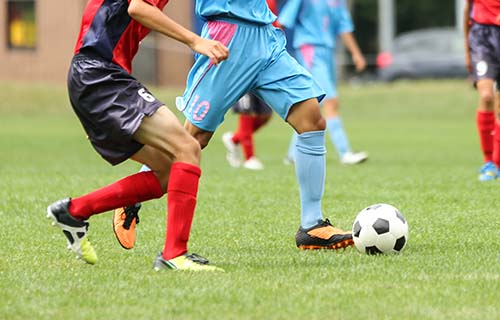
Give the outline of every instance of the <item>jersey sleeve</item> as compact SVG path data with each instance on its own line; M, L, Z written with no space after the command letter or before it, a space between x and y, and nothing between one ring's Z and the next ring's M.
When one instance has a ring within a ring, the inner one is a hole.
M338 8L337 13L335 18L336 20L336 35L340 34L354 31L354 26L351 15L349 11L346 6L344 1L342 1Z
M293 28L296 22L302 2L302 0L288 0L285 4L281 9L278 18L278 22L282 25L287 28Z

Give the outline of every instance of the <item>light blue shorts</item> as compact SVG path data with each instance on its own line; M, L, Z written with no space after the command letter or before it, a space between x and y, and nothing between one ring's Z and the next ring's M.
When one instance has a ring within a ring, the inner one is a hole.
M312 98L317 98L319 102L324 96L324 92L306 69L287 53L285 49L286 40L282 31L270 25L258 25L238 20L224 18L208 22L203 26L202 37L218 40L229 47L229 58L216 66L210 63L209 59L203 55L197 55L196 60L188 75L186 89L182 97L177 98L176 105L193 125L203 130L213 132L221 124L228 109L246 93L250 91L266 103L285 120L291 107L297 103Z
M326 98L336 98L337 96L335 68L333 57L334 53L333 49L325 46L304 45L295 49L295 58L310 72L326 93Z

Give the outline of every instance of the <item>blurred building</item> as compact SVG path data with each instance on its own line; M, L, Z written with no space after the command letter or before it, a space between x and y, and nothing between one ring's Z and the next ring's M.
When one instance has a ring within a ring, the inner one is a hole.
M73 54L73 48L78 34L82 13L88 0L0 0L0 81L27 81L65 83L67 67ZM438 2L430 0L416 2L412 0L348 0L356 25L356 35L361 47L367 56L369 64L373 66L377 52L391 47L394 37L402 30L444 25L461 25L463 0L443 0ZM134 61L133 74L144 83L166 86L184 86L186 77L193 60L193 53L185 46L156 33L152 33L142 42L138 55ZM170 1L164 10L182 25L194 29L199 26L193 16L193 0ZM350 62L340 45L336 62L344 66L349 66ZM427 11L418 12L419 8L427 8Z
M82 14L88 0L0 0L0 81L28 81L58 83L64 83L78 33ZM139 79L147 83L169 86L183 86L189 69L192 63L192 53L188 48L163 36L152 34L143 41L134 65L134 71ZM191 27L192 13L192 1L171 1L165 11L186 27Z

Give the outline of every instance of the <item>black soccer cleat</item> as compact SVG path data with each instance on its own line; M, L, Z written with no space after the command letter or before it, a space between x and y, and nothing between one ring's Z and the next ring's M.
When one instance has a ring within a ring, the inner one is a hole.
M95 264L97 261L97 256L86 235L89 227L89 222L78 220L72 217L68 209L70 202L70 198L66 198L55 202L47 207L47 217L53 221L52 225L57 226L62 229L63 232L67 239L68 249L76 253L77 257L82 259L89 264Z

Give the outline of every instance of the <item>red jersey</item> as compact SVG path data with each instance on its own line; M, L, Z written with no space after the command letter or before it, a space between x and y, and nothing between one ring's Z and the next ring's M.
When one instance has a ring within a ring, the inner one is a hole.
M96 55L119 65L131 74L132 60L138 50L139 44L151 30L133 19L129 16L127 11L130 0L90 0L87 4L83 16L79 36L74 50L75 54L80 53L85 53ZM169 0L145 0L146 2L162 10Z
M477 23L483 24L496 25L500 26L500 22L496 20L500 15L500 0L468 0L471 7L471 11L470 16L473 21Z

